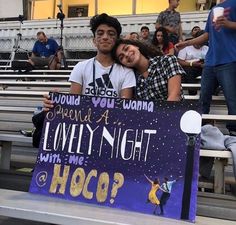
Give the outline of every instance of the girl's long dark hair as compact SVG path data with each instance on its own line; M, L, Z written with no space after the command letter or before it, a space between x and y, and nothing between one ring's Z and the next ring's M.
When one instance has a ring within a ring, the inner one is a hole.
M157 32L162 32L163 36L163 48L162 50L163 52L168 48L169 44L169 39L167 31L164 27L160 27L157 29L156 30L153 36L152 43L154 46L159 46L157 45L162 43L159 43L156 37Z
M116 54L117 48L118 48L120 44L124 44L133 45L139 48L140 53L147 59L152 58L156 56L159 56L164 55L153 46L152 45L148 45L140 41L131 40L127 39L118 39L115 44L111 52L111 55L114 60L118 63L121 64L121 63L117 57Z

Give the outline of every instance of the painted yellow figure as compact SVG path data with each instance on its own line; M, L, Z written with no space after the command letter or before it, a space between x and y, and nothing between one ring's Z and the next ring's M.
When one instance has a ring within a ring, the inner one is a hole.
M158 206L160 203L159 199L157 197L156 193L160 188L160 182L158 178L153 181L150 179L144 174L144 175L146 178L151 184L151 189L148 195L148 198L147 203L151 203L155 205L155 207L153 213L154 214L156 214L156 209L157 211Z

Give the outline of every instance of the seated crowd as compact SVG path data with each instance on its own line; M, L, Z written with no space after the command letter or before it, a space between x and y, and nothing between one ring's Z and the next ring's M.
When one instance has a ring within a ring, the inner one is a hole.
M197 82L196 78L201 77L204 70L204 62L211 47L206 45L208 38L208 33L203 31L197 26L193 27L191 32L192 38L183 41L182 29L179 19L178 14L175 15L177 21L173 25L177 29L171 29L166 24L165 17L160 12L156 24L156 31L151 39L149 29L146 25L140 28L140 33L134 31L120 39L122 29L118 20L104 13L103 14L94 16L90 22L91 29L94 37L94 44L97 49L97 55L93 58L81 62L76 65L71 73L69 81L71 82L70 93L75 94L97 95L107 92L100 89L112 89L112 96L103 95L109 97L134 98L150 100L163 100L178 101L184 99L180 81L187 83L192 83ZM210 93L208 90L207 98L202 94L200 99L203 109L203 113L209 113L210 98L214 92ZM50 41L46 37L44 33L38 32L38 42L43 41ZM235 124L229 123L227 127L232 135L235 131ZM173 3L177 1L170 1L170 10L174 10L179 5ZM109 79L109 87L96 82L98 79L107 82ZM236 114L229 103L228 105L230 114ZM198 92L189 90L189 95L196 95ZM46 101L45 108L53 106ZM215 85L213 88L215 90L219 82L214 81ZM205 81L202 80L200 85L205 87ZM55 60L58 62L59 55ZM225 100L228 102L228 95ZM33 54L32 60L35 58ZM105 73L107 77L103 77Z

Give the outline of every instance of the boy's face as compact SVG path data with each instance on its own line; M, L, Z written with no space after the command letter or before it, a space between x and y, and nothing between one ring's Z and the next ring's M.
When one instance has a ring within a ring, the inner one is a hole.
M147 29L142 29L141 32L141 36L143 39L147 39L149 36L149 30Z
M194 38L196 34L196 33L201 30L200 27L194 27L191 32L191 34Z
M115 29L115 28L112 27L105 24L102 24L98 26L96 32L95 31L95 36L93 40L94 44L100 52L105 53L110 53L115 44L116 41L118 37L117 38L117 33Z
M170 4L173 8L177 8L179 6L180 2L180 0L170 0Z

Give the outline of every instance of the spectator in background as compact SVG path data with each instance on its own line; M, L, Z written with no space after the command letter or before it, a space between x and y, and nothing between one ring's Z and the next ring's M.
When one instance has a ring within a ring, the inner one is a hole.
M56 69L60 69L61 65L62 53L57 43L54 39L50 38L47 38L47 37L44 32L41 31L37 33L37 40L34 45L33 47L32 54L29 60L29 62L32 66L41 67L48 66L50 70L51 69L53 70Z
M179 5L180 0L169 0L169 6L166 10L161 12L158 17L156 21L156 29L158 29L160 27L164 27L168 32L169 36L169 40L174 44L178 43L178 42L183 40L182 35L182 30L180 13L175 10Z
M202 112L206 114L210 112L210 105L214 91L215 91L216 85L220 85L223 91L226 101L229 115L236 115L236 45L236 0L221 0L219 4L215 7L219 6L224 8L224 14L213 21L213 13L214 7L209 13L204 34L197 38L180 43L176 44L176 49L180 49L192 45L198 45L203 43L209 40L209 49L205 59L205 63L201 79L201 96ZM236 122L230 122L226 124L228 129L231 135L236 135Z
M199 26L194 26L191 31L191 37L185 39L185 41L190 40L196 37L196 34L200 31L202 31L203 32ZM202 44L203 45L209 46L208 45L208 41L207 41Z
M139 34L136 32L131 32L130 35L130 39L133 40L139 40Z
M181 66L179 64L175 56L164 56L159 52L152 46L148 46L144 43L130 40L125 40L119 39L112 50L112 56L117 62L126 67L134 69L137 77L136 94L137 99L149 100L178 101L182 99L181 79L181 75L185 73Z
M131 33L125 36L124 39L137 40L139 40L139 34L136 32L131 32Z
M142 26L140 30L140 41L141 41L147 44L151 44L150 33L149 28L146 26Z
M197 33L202 30L201 29L199 26L194 26L191 31L191 34L192 38L195 38Z
M154 33L152 41L152 44L157 47L159 51L163 53L165 55L174 55L174 47L173 43L169 41L168 33L164 27L159 27Z
M183 83L195 83L197 82L196 78L200 76L201 76L203 67L204 65L204 60L208 50L208 46L201 44L197 44L189 46L188 46L178 52L178 60L181 66L182 66L186 73L182 78ZM198 91L194 90L189 90L189 95L196 95ZM200 31L195 34L195 38L201 36L204 32L205 31Z

